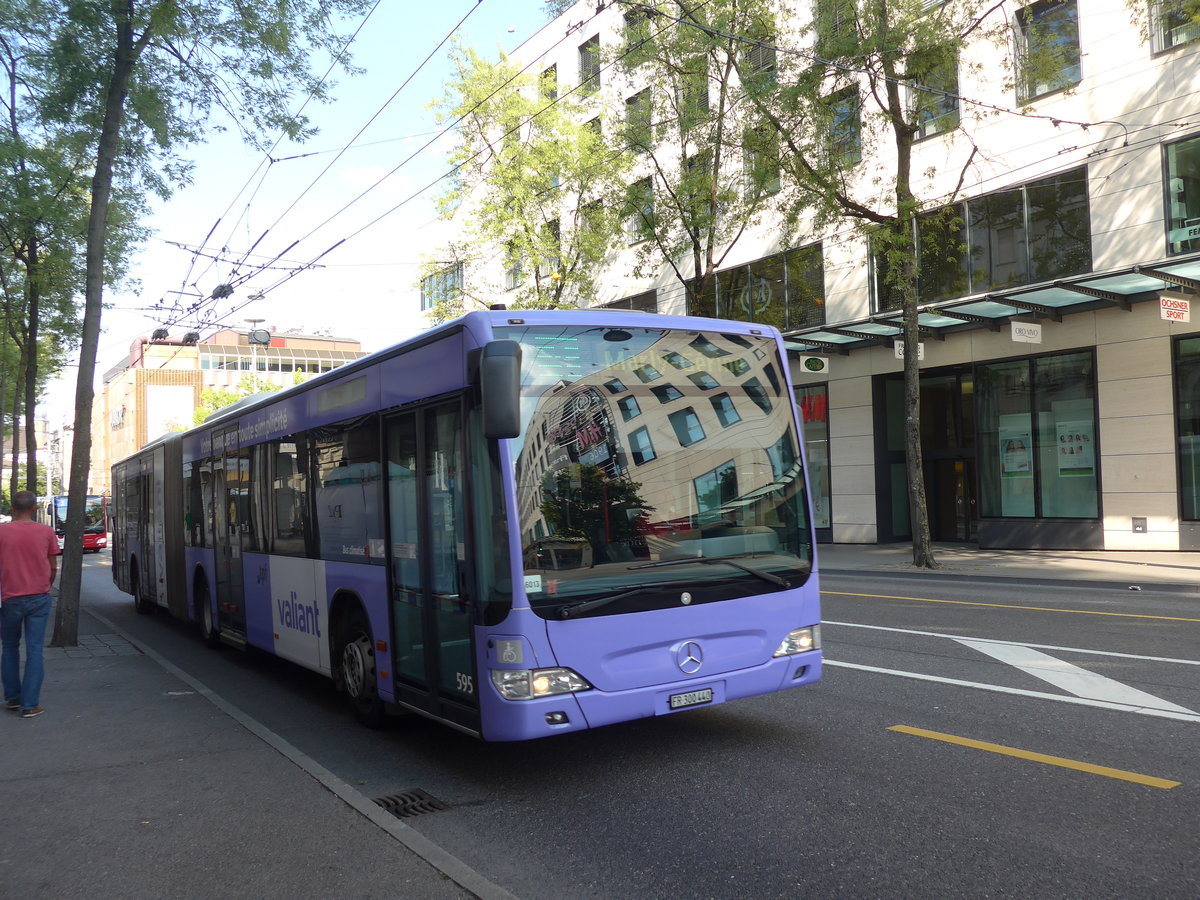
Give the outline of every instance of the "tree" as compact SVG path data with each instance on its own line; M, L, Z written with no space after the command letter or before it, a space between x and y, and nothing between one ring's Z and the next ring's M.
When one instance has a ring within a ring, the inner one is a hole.
M961 115L958 91L959 49L970 44L1003 46L1008 32L999 7L971 0L932 5L922 0L818 0L811 25L770 23L768 3L758 7L764 31L775 29L769 45L782 48L778 90L752 93L752 100L782 138L781 165L786 177L805 188L810 202L806 227L816 232L852 225L868 243L886 298L901 311L905 393L903 410L910 521L915 567L937 568L931 542L920 437L919 307L919 269L960 252L953 205L977 154L970 139L955 144L950 187L932 171L913 172L913 146L918 138L957 128Z
M584 464L573 464L547 474L542 490L541 510L553 536L585 539L593 551L593 564L609 561L609 545L632 540L646 533L646 524L653 507L647 507L639 495L640 483L621 478L610 478L600 467Z
M440 298L431 315L437 321L448 319L471 305L487 306L500 294L514 308L554 308L589 303L596 298L595 274L608 257L619 224L614 199L622 195L629 154L605 146L599 117L588 121L576 98L560 95L555 69L530 76L503 54L496 63L483 59L474 50L458 47L450 54L455 73L439 106L439 121L454 123L457 143L450 160L456 174L439 203L442 214L465 224L460 234L423 266L423 277L460 263L471 275L454 295ZM486 265L500 250L504 269L489 278Z
M716 274L741 237L770 211L787 221L808 201L803 184L784 185L779 178L779 141L772 124L752 97L775 89L775 54L755 50L758 39L774 34L771 14L765 4L716 0L690 0L660 8L628 2L624 17L624 39L613 56L618 91L638 91L626 100L626 119L619 137L635 154L632 185L624 210L630 242L635 244L634 274L642 277L671 272L687 295L689 314L751 319L753 311L728 303L717 308Z
M296 140L312 134L305 118L290 111L291 102L302 95L325 100L329 86L309 70L313 53L327 53L348 67L344 44L335 27L337 17L359 13L370 5L368 0L294 0L286 4L246 4L217 0L113 0L109 3L76 2L60 7L34 6L48 39L34 58L41 116L80 135L93 152L86 237L85 302L81 338L65 554L53 641L56 646L75 644L81 579L83 515L89 465L93 378L100 325L114 186L139 184L166 196L171 182L187 178L187 166L178 157L175 149L199 140L216 125L210 115L222 111L250 142L281 131Z

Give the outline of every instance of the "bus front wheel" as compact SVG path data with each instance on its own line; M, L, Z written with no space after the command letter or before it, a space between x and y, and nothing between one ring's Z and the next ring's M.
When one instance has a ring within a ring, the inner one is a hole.
M346 621L342 634L339 670L341 683L353 712L360 722L372 728L379 728L384 722L384 705L377 691L375 650L369 622L362 610L355 610Z

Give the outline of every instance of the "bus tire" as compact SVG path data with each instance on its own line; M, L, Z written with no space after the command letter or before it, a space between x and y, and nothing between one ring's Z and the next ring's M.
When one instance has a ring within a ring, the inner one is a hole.
M208 647L215 648L220 646L219 632L214 621L207 583L201 579L197 584L195 591L195 602L199 612L198 619L201 636L203 641Z
M140 575L136 561L132 562L130 566L131 587L135 608L139 614L146 615L153 613L156 605L149 599L143 596L140 585Z
M348 702L357 719L363 724L373 728L380 728L384 721L384 706L377 689L374 641L369 622L361 609L356 608L345 620L339 645L339 681L348 698Z

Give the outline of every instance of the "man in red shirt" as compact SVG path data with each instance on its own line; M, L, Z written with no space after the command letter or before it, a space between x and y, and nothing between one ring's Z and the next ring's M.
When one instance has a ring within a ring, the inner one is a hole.
M35 717L45 711L40 704L40 691L44 678L44 638L52 602L50 591L57 572L57 557L60 551L56 534L50 526L32 521L37 498L30 491L18 491L12 499L12 521L0 525L0 641L2 648L0 659L0 675L7 709L17 711L25 718ZM26 656L23 679L20 668L20 645L23 630Z

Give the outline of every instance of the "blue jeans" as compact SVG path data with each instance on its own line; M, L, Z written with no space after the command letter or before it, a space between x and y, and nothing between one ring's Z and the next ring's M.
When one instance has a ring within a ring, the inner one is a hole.
M0 676L6 701L18 700L22 710L32 709L39 705L41 687L44 679L44 656L43 651L46 628L52 603L51 594L41 594L6 599L0 607L0 642L3 646L0 661ZM23 680L20 669L20 644L23 629L26 655Z

